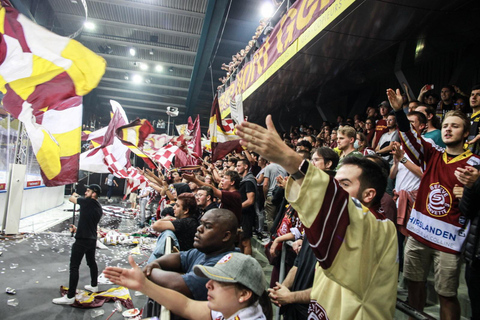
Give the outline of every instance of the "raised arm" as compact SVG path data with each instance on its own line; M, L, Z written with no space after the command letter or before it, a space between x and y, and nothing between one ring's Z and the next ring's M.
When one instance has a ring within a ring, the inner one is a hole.
M206 301L197 301L190 299L184 295L174 290L165 288L157 285L146 278L142 271L134 261L132 256L128 256L128 260L133 269L127 269L115 267L107 267L104 271L105 276L113 282L118 285L124 286L130 289L140 291L157 302L176 314L184 318L195 319L211 319L210 310Z
M400 138L404 150L408 155L411 161L422 169L425 169L426 162L434 152L438 152L430 143L425 141L412 127L406 115L402 109L402 105L403 99L398 88L396 92L391 89L387 89L387 96L390 103L395 112L399 133L400 131Z
M75 204L77 204L77 198L80 196L75 192L69 197L69 201Z
M302 157L290 148L282 141L275 128L270 115L268 115L266 119L267 129L253 123L245 122L237 126L238 133L242 139L241 144L251 151L257 152L269 161L274 162L282 166L288 173L292 174L298 171L298 169L303 160Z
M193 182L199 186L207 186L212 188L214 196L218 198L218 199L222 199L222 195L221 190L218 189L212 185L206 183L196 178L197 177L193 174L184 173L182 176L182 177L191 182Z

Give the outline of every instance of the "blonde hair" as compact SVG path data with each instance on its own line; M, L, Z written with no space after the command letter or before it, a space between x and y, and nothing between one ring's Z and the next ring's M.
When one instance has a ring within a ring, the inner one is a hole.
M470 121L467 117L462 111L458 110L451 110L446 113L442 122L445 121L446 118L454 116L458 117L462 120L464 128L464 129L463 133L468 132L470 132L471 125Z
M337 135L339 133L343 135L349 137L347 138L352 138L356 139L356 131L353 127L349 126L345 126L341 128L340 127L337 131Z

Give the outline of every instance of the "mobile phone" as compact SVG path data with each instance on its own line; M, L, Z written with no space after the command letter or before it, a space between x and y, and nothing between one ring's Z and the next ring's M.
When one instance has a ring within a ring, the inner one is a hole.
M434 88L434 84L430 84L432 85L426 85L426 89L429 90L433 90Z

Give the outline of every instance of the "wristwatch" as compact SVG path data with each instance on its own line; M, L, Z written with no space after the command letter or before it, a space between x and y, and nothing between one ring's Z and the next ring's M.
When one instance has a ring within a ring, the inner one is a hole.
M308 160L304 159L299 167L299 170L291 175L291 176L294 180L298 180L304 178L308 170L309 162Z
M407 162L407 158L405 157L403 157L400 161L400 163L405 164Z

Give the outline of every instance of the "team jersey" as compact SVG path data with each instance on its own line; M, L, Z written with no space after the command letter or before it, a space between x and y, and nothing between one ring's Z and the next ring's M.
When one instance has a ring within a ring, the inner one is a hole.
M382 135L386 132L388 132L387 123L385 119L381 119L376 122L375 130L376 136L375 135L375 140L372 144L376 147Z
M460 252L469 227L459 208L459 199L454 196L453 189L455 185L462 186L454 174L457 167L473 166L480 164L480 157L474 155L468 150L449 160L444 149L423 139L411 126L409 130L400 133L401 139L405 151L413 162L423 168L424 173L419 186L417 197L407 224L407 229L410 235L420 242L430 247L444 252L458 254ZM398 118L405 116L396 112L398 123L402 121Z
M398 270L396 229L393 223L377 212L371 212L357 200L350 197L340 186L337 181L313 166L309 166L305 177L301 186L290 178L287 183L286 198L297 211L306 229L306 234L317 260L314 282L309 307L309 319L393 319L396 301Z

